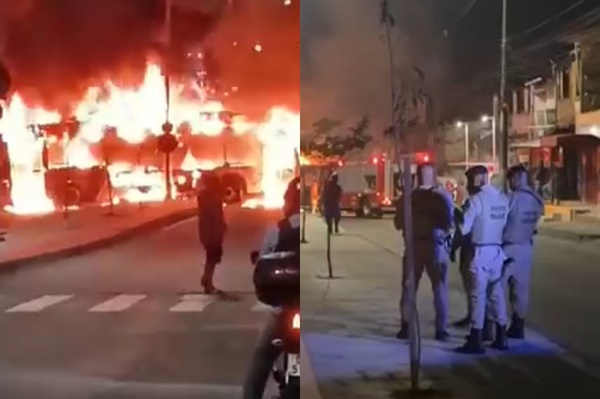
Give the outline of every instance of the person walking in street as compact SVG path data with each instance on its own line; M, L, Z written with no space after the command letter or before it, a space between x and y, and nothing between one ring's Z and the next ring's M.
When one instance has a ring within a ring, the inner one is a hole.
M447 331L448 293L449 242L453 220L454 205L450 194L442 187L436 187L436 178L435 167L429 164L419 166L417 173L419 186L412 194L413 233L414 251L414 272L415 292L418 286L424 270L430 279L434 296L435 320L435 339L443 341L450 337ZM401 326L396 338L404 340L408 339L409 333L408 319L412 308L406 287L408 280L408 265L403 261L402 284L402 290L400 302ZM403 230L404 216L403 201L401 197L397 203L394 225L397 230Z
M333 174L325 184L322 196L324 215L327 224L328 234L332 234L334 231L337 235L339 232L339 225L341 217L341 211L340 204L343 192L341 187L338 183L338 178L337 174Z
M524 332L525 320L529 303L529 287L533 258L533 238L536 233L537 224L544 211L544 203L541 197L528 185L528 172L521 164L513 167L507 172L507 177L511 191L509 195L509 208L507 224L504 231L504 241L503 248L505 253L512 261L507 267L504 277L504 283L509 292L509 301L513 312L512 321L507 333L508 338L524 339Z
M480 354L485 352L483 344L483 332L487 306L491 318L496 324L496 333L492 347L499 350L508 350L506 331L507 318L505 297L502 282L503 269L506 257L502 249L504 229L507 221L509 201L507 197L498 189L489 183L488 172L486 166L478 165L468 171L473 177L473 183L475 187L469 197L469 204L464 213L463 222L459 227L463 235L471 234L471 243L473 247L472 257L469 266L469 298L472 311L471 322L471 330L464 345L456 348L457 352L469 354Z
M214 273L217 265L222 262L223 250L223 243L226 230L226 224L223 209L223 192L218 175L212 172L206 172L201 176L200 183L200 188L197 197L198 223L200 241L205 251L205 260L201 284L206 294L212 294L218 291L213 283Z

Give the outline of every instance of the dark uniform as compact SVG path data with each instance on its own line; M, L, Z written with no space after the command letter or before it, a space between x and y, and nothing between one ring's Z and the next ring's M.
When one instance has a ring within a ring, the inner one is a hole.
M448 306L448 285L447 273L449 265L449 231L452 226L453 217L452 213L453 207L452 199L447 191L442 188L430 188L420 187L412 192L412 201L414 252L415 289L417 289L424 270L430 279L434 296L434 305L436 316L436 339L445 340L448 336L446 330ZM404 262L402 275L403 287L400 304L401 318L401 328L397 335L398 339L408 339L408 315L411 310L407 293L405 289L407 281L408 271ZM397 230L403 229L404 215L402 195L398 201L394 223Z

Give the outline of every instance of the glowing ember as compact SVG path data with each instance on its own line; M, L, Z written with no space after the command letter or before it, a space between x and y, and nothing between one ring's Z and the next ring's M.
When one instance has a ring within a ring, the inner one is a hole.
M0 133L7 145L11 162L11 194L12 206L5 208L10 212L22 214L39 214L51 212L56 208L47 195L42 157L45 139L48 145L61 144L63 161L51 166L69 166L84 169L103 164L103 160L95 158L92 148L99 143L109 130L115 133L118 138L132 144L140 144L148 137L162 134L161 127L166 117L164 81L160 68L157 64L149 62L143 83L136 88L122 88L109 81L100 86L89 88L84 99L73 107L73 114L80 123L79 130L74 138L69 138L65 132L63 139L52 136L44 138L35 134L30 126L61 122L61 115L57 112L26 106L18 93L13 95L4 106L6 112L0 122ZM222 112L227 109L220 102L208 101L202 90L192 86L196 83L192 81L183 83L173 82L171 86L171 99L170 120L177 130L184 128L192 135L218 136L229 126L234 135L253 133L263 145L262 160L257 159L256 166L262 168L261 189L264 197L255 201L256 205L272 208L281 206L284 189L294 172L294 151L298 148L300 127L298 114L281 107L272 108L263 122L249 121L239 117L234 118L229 125L222 119ZM107 167L114 193L113 203L123 200L133 202L162 201L165 197L166 189L164 173L159 169L124 163ZM188 151L180 168L185 171L210 170L221 165L210 160L196 158ZM247 202L243 206L251 206L253 202Z

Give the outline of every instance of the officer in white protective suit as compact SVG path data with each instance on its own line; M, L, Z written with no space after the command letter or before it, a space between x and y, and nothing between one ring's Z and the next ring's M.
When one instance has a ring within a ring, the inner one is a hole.
M528 185L528 173L524 166L518 165L512 167L507 174L511 191L509 195L509 210L507 223L504 232L503 249L507 257L512 260L505 269L504 282L509 292L509 298L513 313L512 322L507 334L508 338L523 339L525 320L529 302L529 286L533 257L533 237L536 233L537 224L544 211L543 199Z
M435 318L435 340L445 341L450 336L446 330L448 307L448 276L451 229L453 225L453 202L449 193L442 187L437 187L435 168L431 163L418 166L417 177L419 185L412 193L413 234L414 252L414 271L415 291L424 271L430 279L434 298ZM406 289L408 277L407 264L403 263L402 281L403 285L400 303L401 327L396 337L403 340L408 339L409 333L408 317L412 309L409 296ZM403 229L404 218L403 198L398 199L394 223L397 230Z
M502 282L503 269L506 258L502 248L503 240L503 234L507 219L509 202L507 197L498 189L489 183L487 169L483 166L474 166L467 173L473 176L474 185L479 187L470 193L469 204L464 214L463 223L459 227L463 235L471 234L471 244L473 248L472 257L468 270L469 278L469 299L472 311L471 320L471 330L464 345L456 349L459 353L480 354L485 352L483 344L483 329L486 316L486 304L490 304L488 310L491 317L496 322L496 335L492 347L501 350L508 349L506 330L507 319L505 298Z

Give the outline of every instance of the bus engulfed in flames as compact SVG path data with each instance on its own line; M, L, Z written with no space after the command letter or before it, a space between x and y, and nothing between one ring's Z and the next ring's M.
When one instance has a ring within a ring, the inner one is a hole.
M123 88L108 80L100 87L90 87L82 101L74 106L69 121L58 112L26 105L19 93L12 94L4 105L5 111L0 123L0 132L5 150L3 170L11 171L0 178L5 180L4 206L7 211L17 214L41 214L53 212L58 205L48 186L48 177L58 170L82 171L95 169L104 171L114 193L112 201L144 202L164 200L167 190L163 165L164 155L156 152L156 142L167 114L164 78L157 63L148 62L143 83L134 88ZM173 186L188 184L191 188L203 171L214 170L220 173L249 170L255 170L256 182L243 181L244 187L255 184L262 197L247 203L252 206L278 207L282 205L283 192L295 168L295 153L299 144L300 122L298 113L281 106L273 106L262 120L249 120L241 116L223 117L230 114L221 102L208 100L203 91L189 82L173 82L171 86L169 117L180 145L172 155ZM99 196L94 201L107 201Z

